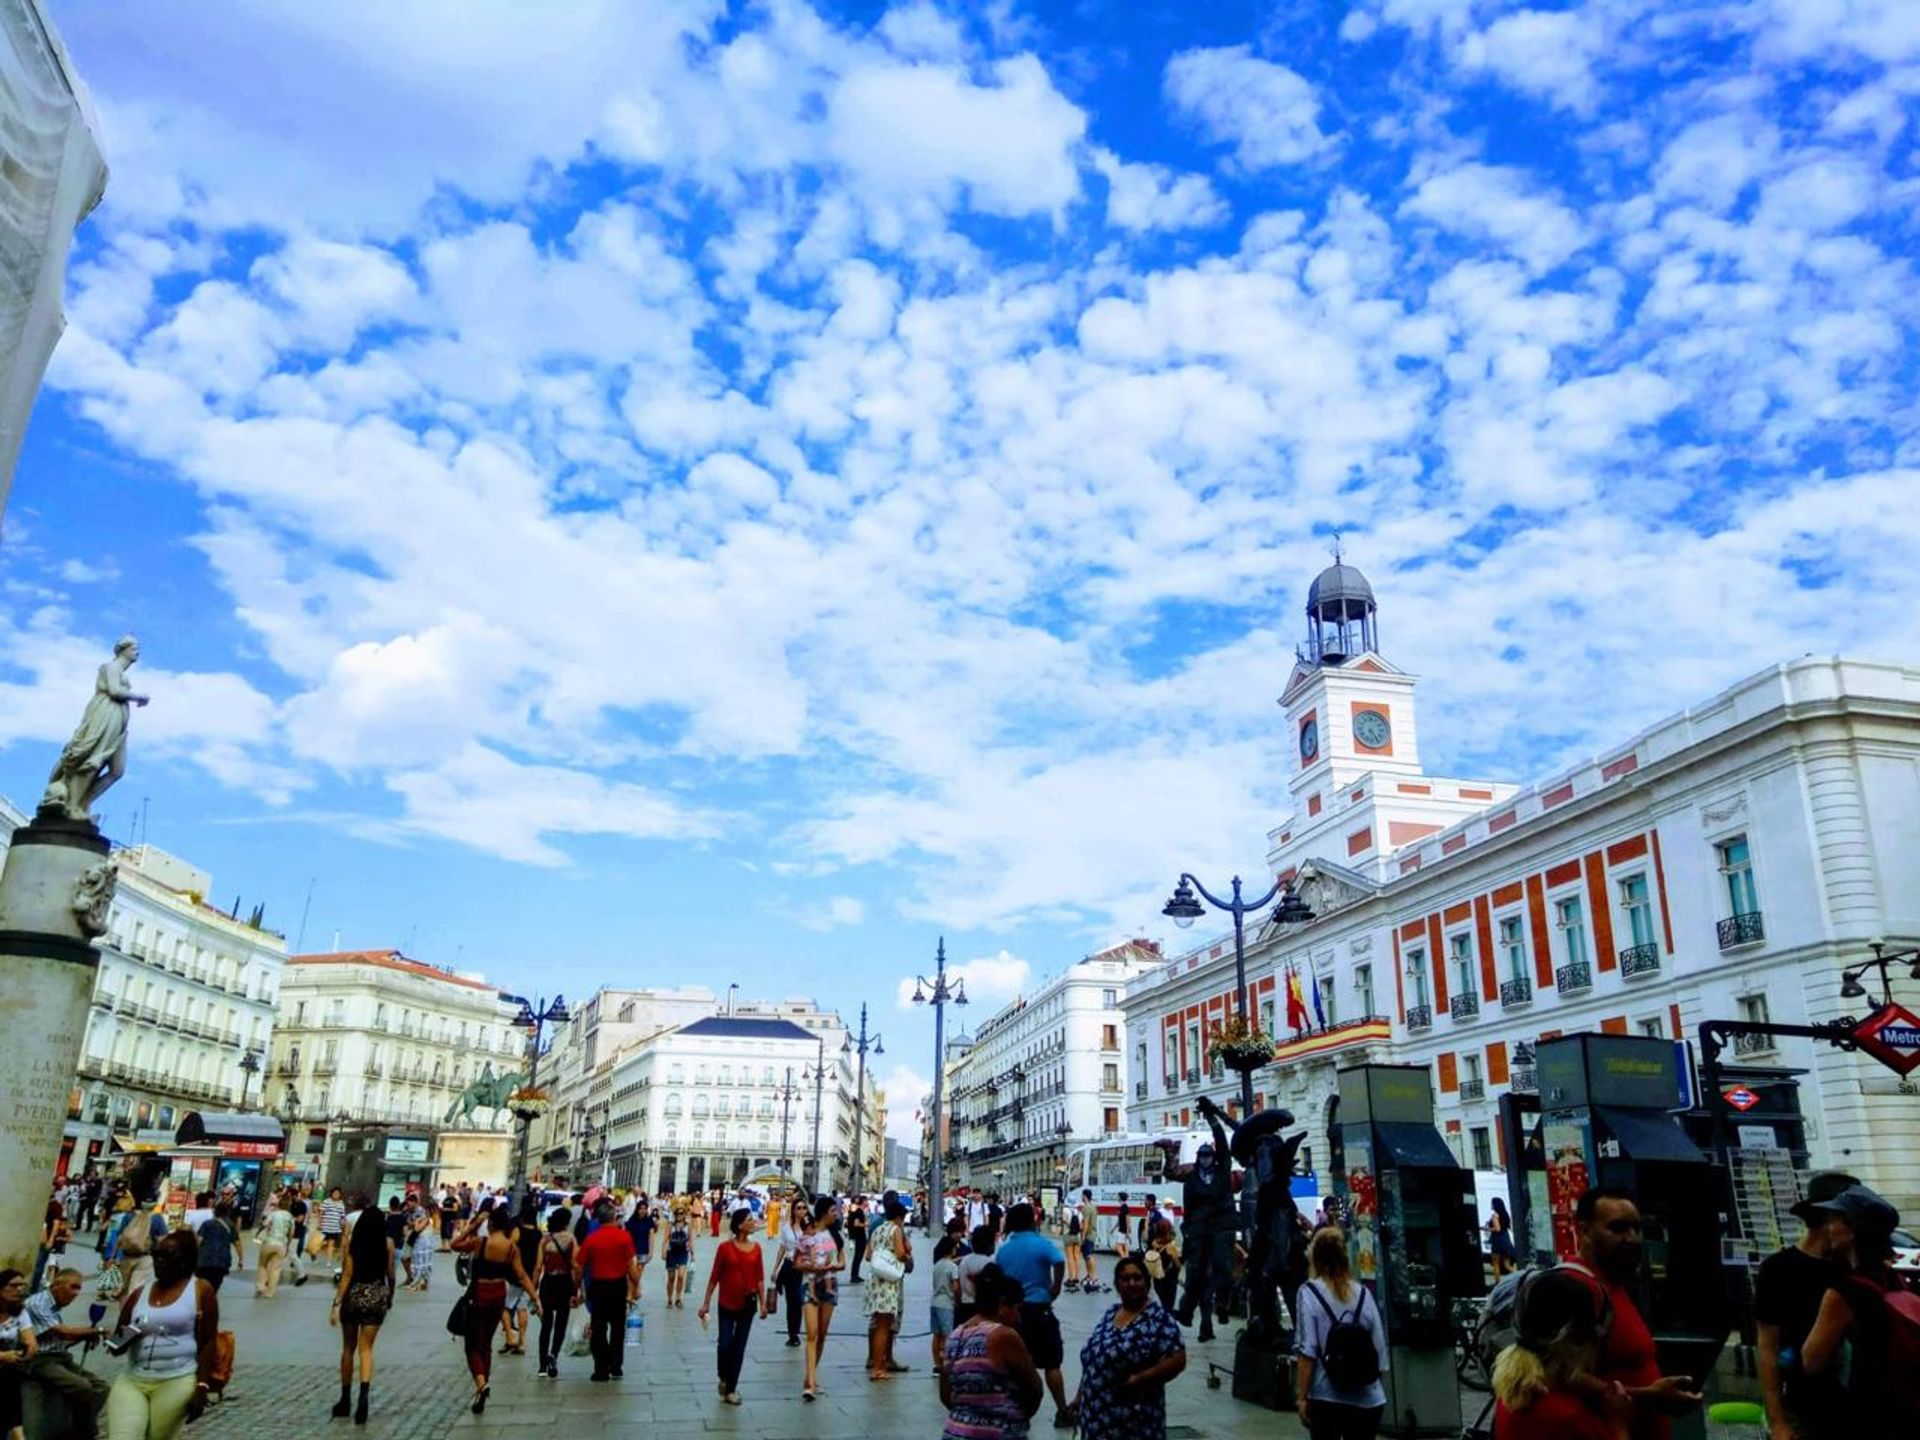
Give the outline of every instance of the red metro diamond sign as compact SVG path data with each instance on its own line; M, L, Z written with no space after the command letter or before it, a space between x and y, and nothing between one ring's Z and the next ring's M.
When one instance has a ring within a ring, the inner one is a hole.
M1854 1029L1853 1035L1859 1047L1888 1068L1905 1077L1920 1066L1920 1018L1899 1004L1888 1004L1875 1012Z
M1734 1109L1741 1112L1750 1110L1759 1103L1760 1096L1745 1086L1736 1086L1722 1092L1722 1098Z

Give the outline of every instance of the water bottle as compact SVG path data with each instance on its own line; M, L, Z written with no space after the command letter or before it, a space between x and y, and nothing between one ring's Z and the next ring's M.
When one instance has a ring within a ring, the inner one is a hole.
M644 1319L637 1302L628 1305L625 1329L625 1347L632 1348L640 1346L643 1339Z

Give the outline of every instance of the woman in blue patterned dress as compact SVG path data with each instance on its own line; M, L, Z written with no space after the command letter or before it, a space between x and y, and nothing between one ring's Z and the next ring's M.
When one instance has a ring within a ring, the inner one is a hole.
M1109 1309L1085 1343L1080 1356L1082 1372L1080 1387L1067 1413L1078 1422L1082 1440L1166 1440L1165 1385L1185 1370L1186 1352L1179 1324L1153 1296L1146 1266L1138 1256L1126 1256L1115 1263L1112 1280L1120 1302Z

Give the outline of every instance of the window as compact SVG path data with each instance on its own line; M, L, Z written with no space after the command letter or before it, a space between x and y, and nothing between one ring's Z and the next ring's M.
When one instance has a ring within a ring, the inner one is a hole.
M1477 1170L1491 1170L1493 1166L1492 1146L1488 1127L1473 1127L1470 1134L1473 1162L1473 1168Z
M1501 952L1507 963L1508 979L1524 983L1527 979L1527 955L1521 916L1515 915L1501 918L1498 924L1498 941Z
M1738 997L1737 1004L1740 1020L1756 1024L1770 1024L1771 1020L1767 998L1764 992Z
M707 1096L701 1094L695 1096L692 1102L691 1111L692 1115L697 1118L704 1118L710 1114L710 1103Z
M1121 1131L1120 1112L1117 1107L1104 1107L1103 1112L1103 1128L1106 1134L1117 1134Z
M729 1065L723 1065L719 1069L718 1083L723 1086L733 1086L733 1068Z
M1201 1039L1201 1026L1195 1021L1187 1026L1187 1054L1190 1068L1196 1071L1200 1069L1204 1063L1204 1055Z
M1102 1007L1109 1010L1118 1008L1118 989L1108 988L1102 990Z
M1164 1075L1170 1084L1179 1074L1177 1034L1169 1033L1165 1036L1164 1051Z
M1262 1033L1270 1036L1275 1033L1276 1015L1276 1001L1271 998L1265 998L1260 1001L1259 1008L1259 1027Z
M684 1084L684 1067L680 1064L676 1063L669 1066L668 1073L668 1083L672 1085L679 1085Z
M342 1026L345 1022L345 1003L343 999L334 999L330 1004L328 1019L327 1023L332 1026Z
M775 1084L775 1079L774 1068L771 1066L765 1066L762 1070L760 1083L764 1086L770 1087Z
M1120 1089L1119 1067L1115 1064L1109 1063L1102 1066L1102 1090L1113 1091Z
M1335 977L1329 974L1317 978L1315 982L1318 989L1325 1024L1331 1026L1338 1023L1337 1002Z
M711 1078L710 1066L700 1065L695 1067L695 1083L703 1086L710 1084Z
M1119 1049L1118 1029L1117 1025L1102 1025L1102 1050L1115 1050Z
M386 1028L387 1022L387 1007L385 1003L376 1003L374 1019L374 1027L380 1029Z
M1556 901L1556 923L1561 932L1565 962L1570 964L1587 962L1588 954L1583 910L1580 899L1576 896Z
M1748 841L1746 835L1738 835L1716 845L1720 871L1724 881L1729 916L1740 916L1758 913L1759 907Z
M1463 1055L1461 1059L1462 1070L1461 1079L1465 1084L1478 1086L1482 1080L1482 1062L1478 1052L1471 1052Z
M1666 1039L1666 1026L1664 1021L1658 1016L1643 1018L1638 1024L1642 1035L1649 1038L1660 1039Z
M682 1113L682 1097L677 1094L670 1094L666 1097L663 1107L663 1114L668 1117L679 1117Z
M730 1113L730 1102L728 1096L720 1095L714 1102L714 1114L718 1117L727 1117Z
M1425 1007L1429 1005L1429 986L1425 951L1423 947L1413 947L1406 952L1406 965L1407 977L1410 982L1410 1002L1413 1007Z
M1640 872L1619 879L1620 903L1625 913L1634 947L1656 944L1646 873Z
M1449 937L1450 958L1457 990L1461 994L1477 994L1473 976L1474 957L1472 951L1472 939L1469 933L1463 932Z
M1360 965L1355 968L1355 988L1359 995L1360 1013L1363 1017L1370 1017L1375 1014L1374 995L1371 965Z

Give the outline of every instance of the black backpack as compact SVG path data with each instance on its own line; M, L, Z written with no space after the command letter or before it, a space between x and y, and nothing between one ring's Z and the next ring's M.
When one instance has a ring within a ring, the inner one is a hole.
M1305 1287L1319 1303L1331 1322L1323 1343L1319 1359L1329 1383L1340 1392L1361 1390L1378 1381L1381 1374L1378 1355L1371 1332L1359 1319L1367 1303L1368 1293L1364 1285L1359 1287L1360 1295L1352 1311L1344 1318L1337 1314L1319 1289L1311 1284Z

